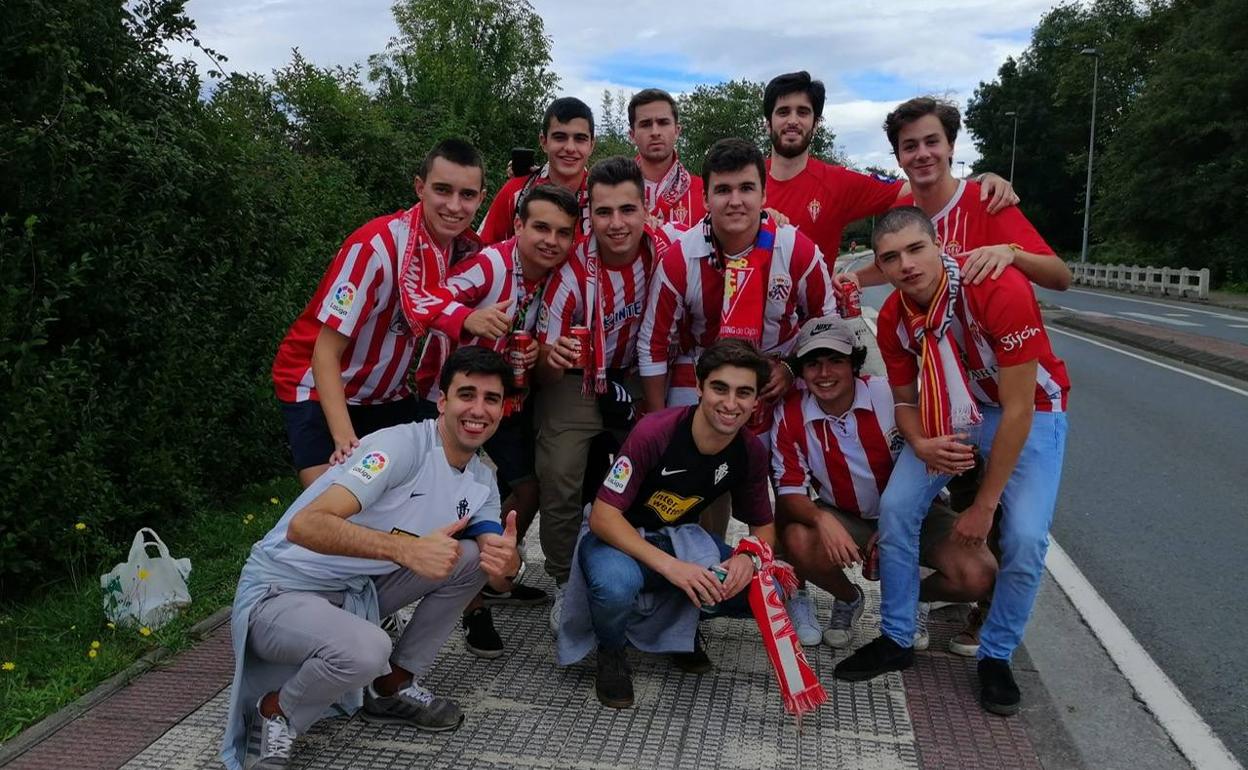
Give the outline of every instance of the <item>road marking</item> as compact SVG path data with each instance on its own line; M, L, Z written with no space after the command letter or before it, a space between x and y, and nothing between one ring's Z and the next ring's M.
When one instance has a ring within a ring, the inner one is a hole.
M1154 365L1180 374L1194 378L1248 398L1248 390L1241 389L1200 374L1179 368L1090 338L1083 335L1070 332L1049 325L1046 330L1074 338Z
M1229 328L1248 329L1248 324L1228 324Z
M1167 316L1176 317L1186 317L1190 316L1190 313L1184 312L1179 312L1175 313L1166 313Z
M1120 311L1120 315L1128 316L1160 322L1177 326L1194 327L1199 327L1205 325L1203 324L1178 320L1173 318L1138 312L1124 311Z
M1173 310L1180 306L1174 304L1104 293L1070 288L1065 293L1083 294L1115 300L1145 304L1168 308ZM1188 311L1236 321L1245 320L1243 315L1232 315L1191 307L1183 307Z
M1219 768L1243 768L1171 680L1149 655L1056 541L1051 538L1046 561L1047 569L1100 641L1114 662L1144 703L1152 712L1186 758L1199 770Z

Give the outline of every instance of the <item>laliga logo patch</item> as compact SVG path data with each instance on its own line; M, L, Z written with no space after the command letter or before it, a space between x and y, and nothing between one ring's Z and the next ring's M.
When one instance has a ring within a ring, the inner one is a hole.
M335 315L344 318L349 314L356 295L356 287L351 282L344 282L335 287L331 295L328 310Z
M368 453L351 467L348 473L360 479L366 484L370 484L381 475L388 464L388 456L383 451L374 451Z
M608 489L618 493L623 493L633 473L633 466L630 459L626 456L621 455L612 467L604 483Z
M787 301L791 291L791 282L788 276L781 274L776 274L773 279L768 295L769 299L782 302Z

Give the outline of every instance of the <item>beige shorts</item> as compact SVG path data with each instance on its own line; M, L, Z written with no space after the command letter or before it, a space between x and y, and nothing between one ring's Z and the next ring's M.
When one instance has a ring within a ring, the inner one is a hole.
M938 498L931 505L921 527L919 547L920 563L924 566L931 566L928 556L933 548L945 540L953 529L959 514L955 513L946 503ZM877 531L878 523L876 519L865 519L853 514L842 511L819 500L814 500L817 506L834 516L852 537L859 550L864 553L869 540Z

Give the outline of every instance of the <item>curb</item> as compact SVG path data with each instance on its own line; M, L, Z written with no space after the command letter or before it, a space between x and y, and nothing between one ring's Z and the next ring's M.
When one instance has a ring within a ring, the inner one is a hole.
M1195 349L1172 341L1167 341L1094 322L1063 312L1045 312L1045 320L1055 325L1099 336L1142 350L1206 369L1213 372L1248 382L1248 362L1233 358Z
M80 717L173 654L168 647L160 647L145 654L128 667L100 684L76 700L31 726L0 746L0 767L5 766ZM227 605L195 624L186 632L193 640L200 640L229 620L232 608Z

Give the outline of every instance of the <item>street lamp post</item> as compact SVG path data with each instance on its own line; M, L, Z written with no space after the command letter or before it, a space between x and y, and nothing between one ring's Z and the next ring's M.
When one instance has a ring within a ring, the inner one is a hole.
M966 161L958 161L960 166L961 174L961 178L965 180L965 171Z
M1094 62L1091 123L1088 153L1087 174L1081 256L1081 263L1087 263L1090 213L1090 205L1092 190L1093 157L1096 119L1096 106L1097 88L1099 77L1099 53L1098 49L1090 47L1082 50L1080 55L1091 56Z
M1015 159L1018 124L1018 115L1016 111L1005 112L1005 116L1013 118L1013 134L1011 150L1011 162L1009 179L1012 186L1014 183Z

